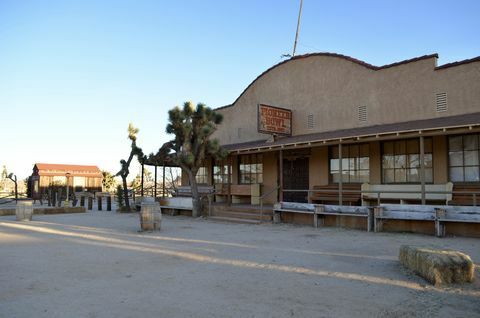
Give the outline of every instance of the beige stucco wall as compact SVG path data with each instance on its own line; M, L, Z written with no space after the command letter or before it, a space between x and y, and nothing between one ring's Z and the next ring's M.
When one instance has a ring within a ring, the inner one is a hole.
M257 105L261 103L291 109L293 113L293 134L295 135L381 124L455 115L480 111L480 63L476 62L435 70L436 61L434 57L379 70L373 70L343 58L319 55L292 60L275 67L256 80L239 98L233 105L219 110L224 116L224 121L214 136L224 144L236 143L264 139L269 136L257 133ZM448 96L448 111L437 114L435 93L446 92ZM364 122L358 122L358 106L367 106L368 120ZM315 129L307 129L307 118L308 114L314 114Z

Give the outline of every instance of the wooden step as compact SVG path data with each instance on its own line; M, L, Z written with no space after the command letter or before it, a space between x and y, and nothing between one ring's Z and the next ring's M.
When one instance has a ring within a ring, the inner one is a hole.
M233 206L220 205L216 205L212 207L212 210L217 211L227 211L231 212L250 213L262 214L262 209L258 206L237 206L231 205ZM272 214L273 212L272 207L264 207L263 212L263 214Z

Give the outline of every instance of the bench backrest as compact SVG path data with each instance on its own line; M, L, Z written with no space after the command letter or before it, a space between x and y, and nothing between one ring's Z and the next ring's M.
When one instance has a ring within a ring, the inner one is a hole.
M161 203L166 206L179 207L189 208L193 208L193 201L191 197L168 197L163 199L162 198L162 202L164 199L165 201Z
M380 193L380 198L389 199L412 199L421 200L421 184L371 184L365 183L361 185L362 195L365 197L377 198L377 193L370 193L367 191L387 191L390 193ZM445 184L425 184L425 196L427 200L439 200L452 201L452 194L453 184L449 182ZM451 193L429 193L429 191L447 192ZM406 191L408 192L415 191L415 193L406 193L401 191Z
M322 205L324 209L325 212L336 213L344 213L368 215L369 210L368 207L360 206L348 206L328 205Z
M176 192L178 196L190 196L192 195L191 186L181 186L177 188ZM212 186L202 185L198 185L198 192L201 194L208 194L213 192L213 188Z
M450 219L470 221L480 221L480 207L476 206L447 206L442 208L445 210L445 218Z
M315 211L315 205L313 204L307 203L287 202L281 202L281 209L299 210L310 211Z

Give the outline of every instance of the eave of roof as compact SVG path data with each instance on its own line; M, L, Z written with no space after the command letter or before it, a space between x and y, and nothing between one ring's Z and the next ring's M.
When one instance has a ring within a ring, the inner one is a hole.
M323 56L340 58L365 67L373 71L377 71L394 67L409 63L415 62L426 59L435 58L439 57L437 53L426 55L389 64L381 66L376 66L355 58L348 56L340 54L325 52L321 52L317 53L312 53L301 55L295 56L289 59L276 64L269 68L263 72L252 81L236 99L232 104L219 107L214 110L219 110L227 108L232 107L251 86L258 80L266 74L272 70L284 64L297 60L318 56ZM473 58L454 62L435 67L434 70L440 70L461 65L480 61L480 56Z
M223 145L225 149L231 152L265 151L279 148L292 147L308 147L320 143L338 143L350 139L354 139L357 141L371 137L380 138L378 137L397 136L412 132L420 134L439 129L443 130L467 127L475 127L480 128L480 112L476 113L428 119L407 122L395 123L332 131L294 136L281 138L271 142L264 140L260 140L242 143Z

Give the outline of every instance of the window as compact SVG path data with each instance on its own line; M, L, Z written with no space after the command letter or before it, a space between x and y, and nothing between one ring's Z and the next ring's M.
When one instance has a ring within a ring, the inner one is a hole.
M263 183L263 163L262 165L263 158L261 154L254 154L250 155L244 155L240 156L239 161L239 171L240 183L244 184L248 184Z
M420 183L420 156L419 139L410 139L406 140L402 140L383 142L382 161L382 171L383 183ZM425 176L425 182L429 183L433 183L432 144L432 138L424 138L424 154Z
M358 145L352 145L342 146L342 182L349 183L358 183L369 182L369 144L360 144ZM339 164L339 150L338 146L330 147L330 178L334 183L338 183L340 179Z
M214 166L213 167L213 176L214 184L227 184L228 182L228 168L229 166L226 160L224 160L219 162L215 162Z
M208 175L206 167L200 167L197 173L196 178L197 183L202 184L208 184Z
M455 182L476 182L480 181L480 165L479 161L480 151L479 138L480 140L480 134L472 134L470 135L450 136L448 141L449 147L449 173L450 181Z

